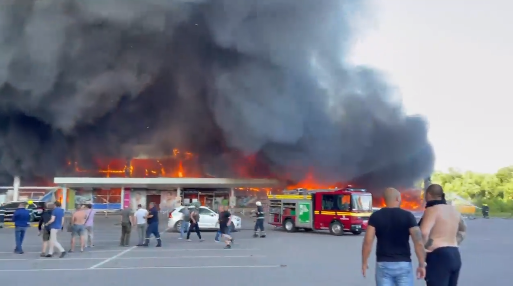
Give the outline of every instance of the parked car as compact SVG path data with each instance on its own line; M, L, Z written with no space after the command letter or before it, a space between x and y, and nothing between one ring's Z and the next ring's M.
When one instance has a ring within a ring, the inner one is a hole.
M27 207L28 210L31 211L31 216L30 220L31 222L38 221L41 217L43 210L45 202L41 201L32 201L32 204L28 204ZM14 201L16 202L11 202L4 205L0 207L0 209L5 210L5 215L4 219L7 223L8 222L12 221L12 217L14 212L23 201Z
M199 209L200 218L199 223L199 228L203 230L206 229L215 230L219 229L218 218L219 220L219 214L207 207L201 206ZM179 211L185 207L178 207L172 211L169 215L168 224L168 228L179 232L183 218L183 214ZM241 218L238 216L232 215L232 220L231 224L232 230L237 230L241 229ZM192 206L188 206L189 210L191 211L195 208Z

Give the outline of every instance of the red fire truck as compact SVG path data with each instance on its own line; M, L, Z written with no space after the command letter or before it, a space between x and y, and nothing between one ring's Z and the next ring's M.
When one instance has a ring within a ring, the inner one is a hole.
M349 187L336 189L313 190L299 189L295 190L285 191L283 195L268 195L269 203L269 213L270 215L269 224L276 226L282 226L287 232L294 232L298 229L304 229L305 231L320 230L328 230L334 235L340 236L347 232L351 232L357 236L366 230L368 220L372 212L372 194L363 189Z

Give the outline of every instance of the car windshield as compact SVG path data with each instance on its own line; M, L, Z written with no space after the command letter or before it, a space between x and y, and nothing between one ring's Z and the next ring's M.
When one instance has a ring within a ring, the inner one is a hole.
M363 195L353 194L352 197L353 211L367 211L371 212L373 210L372 203L372 196L370 195Z

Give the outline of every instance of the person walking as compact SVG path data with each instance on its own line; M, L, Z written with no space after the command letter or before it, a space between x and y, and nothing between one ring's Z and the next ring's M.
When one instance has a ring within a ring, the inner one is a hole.
M414 286L414 272L412 266L409 239L411 236L418 261L417 273L417 279L423 279L426 273L425 252L421 232L412 213L400 208L401 200L401 193L392 187L385 190L384 197L386 206L375 212L370 216L362 247L362 273L365 278L368 268L368 261L373 245L375 236L377 238L376 261L376 267L375 278L377 286Z
M229 235L231 220L231 214L228 210L228 206L227 205L225 209L220 216L219 223L220 221L220 231L223 238L225 238L225 242L226 244L225 249L231 249L234 239Z
M191 231L194 230L196 233L198 237L200 242L204 241L203 240L200 233L199 224L198 224L200 219L199 210L200 209L196 206L190 215L190 225L189 229L187 233L187 241L192 241L190 238Z
M60 254L60 258L62 258L67 254L62 246L58 241L57 237L59 232L63 230L65 211L61 208L61 204L58 200L55 203L55 208L53 209L51 218L48 223L50 226L50 238L48 254L47 253L46 257L53 257L54 247L55 247L59 250Z
M46 256L49 244L50 236L50 226L48 223L51 219L53 208L53 204L50 203L46 203L42 214L38 224L39 236L42 236L42 240L43 242L42 247L42 251L40 255L41 257L45 257Z
M224 211L224 207L221 205L219 205L218 210L218 225L220 226L220 221ZM216 234L214 241L216 242L220 242L220 238L222 234L221 231L221 229L219 228Z
M89 203L84 206L86 206L86 210L88 213L88 218L86 219L85 226L86 240L85 238L86 243L86 247L94 247L94 241L93 243L94 235L94 219L96 212L96 210L92 208L92 205L93 204Z
M190 225L189 220L190 222L190 212L188 208L189 207L183 207L180 211L181 214L182 212L182 221L180 227L180 235L179 239L183 239L183 236L188 232Z
M157 243L156 247L160 247L162 246L161 241L159 230L159 218L158 216L159 212L155 204L156 203L151 202L150 204L150 208L149 213L147 216L147 222L148 226L147 226L145 242L144 242L143 246L147 247L149 244L150 238L152 234L154 235L157 241Z
M459 274L462 266L462 262L459 247L466 235L466 224L459 211L453 206L447 204L443 188L437 184L432 184L425 191L426 206L424 214L419 224L425 244L424 247L428 253L426 259L427 265L425 281L427 286L454 286L458 285Z
M121 231L120 246L126 247L129 246L131 231L133 225L135 225L134 218L134 212L128 207L130 206L125 206L125 207L121 212Z
M20 203L17 208L13 214L13 218L12 219L14 223L15 229L15 242L16 246L14 252L18 254L24 254L22 246L26 232L30 222L30 215L31 217L30 211L26 209L26 203Z
M134 215L135 217L137 226L138 242L137 246L142 246L144 242L147 225L146 220L148 215L148 211L142 207L141 203L137 205L137 210Z
M264 229L265 212L264 212L262 204L259 200L256 203L257 208L256 213L256 220L254 230L254 237L256 237L265 238L266 236ZM260 235L258 234L258 230L260 230Z

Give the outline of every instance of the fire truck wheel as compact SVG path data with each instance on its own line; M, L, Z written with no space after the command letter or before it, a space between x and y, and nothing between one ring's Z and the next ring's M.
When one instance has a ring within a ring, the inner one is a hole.
M294 220L289 219L286 219L284 222L284 226L283 224L284 229L288 232L295 232L297 230L293 221Z
M342 236L344 233L343 226L340 222L336 221L335 221L331 223L330 228L330 233L337 236Z

